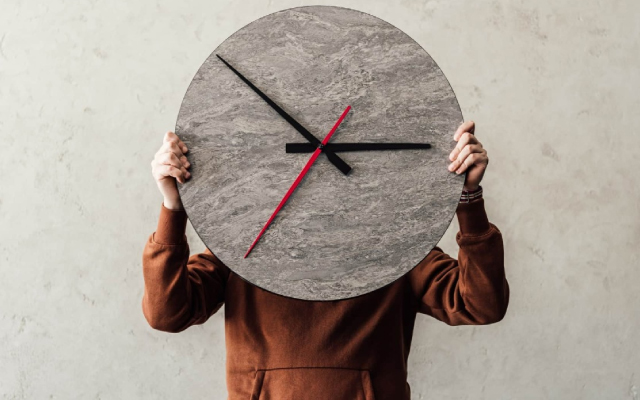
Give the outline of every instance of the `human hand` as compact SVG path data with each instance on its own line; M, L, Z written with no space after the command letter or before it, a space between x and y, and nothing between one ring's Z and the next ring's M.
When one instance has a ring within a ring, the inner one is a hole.
M160 191L164 197L164 206L169 209L179 210L183 208L176 185L176 180L183 184L191 175L187 169L191 166L184 154L188 151L187 147L174 132L169 131L165 134L162 145L155 155L151 162L152 172Z
M474 135L475 125L474 121L468 121L461 124L454 134L454 140L458 142L448 158L453 162L448 166L449 171L454 171L458 174L467 171L466 177L464 185L464 189L470 191L478 189L479 186L487 167L489 161L486 150Z

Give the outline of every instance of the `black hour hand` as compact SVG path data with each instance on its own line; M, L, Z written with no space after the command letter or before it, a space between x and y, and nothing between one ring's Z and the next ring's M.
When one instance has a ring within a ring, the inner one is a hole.
M323 147L334 152L367 151L392 150L423 149L428 149L432 147L429 143L329 143ZM317 147L310 143L286 143L286 153L312 153Z

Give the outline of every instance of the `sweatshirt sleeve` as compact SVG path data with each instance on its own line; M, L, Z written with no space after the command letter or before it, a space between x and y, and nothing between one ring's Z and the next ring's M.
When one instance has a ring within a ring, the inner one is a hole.
M142 260L144 284L144 292L142 300L142 311L151 328L168 332L180 332L195 324L202 324L212 315L219 310L224 303L226 283L229 275L229 270L208 248L202 253L189 256L189 247L185 233L187 218L185 210L170 210L162 204L157 229L148 238L144 247Z
M466 203L460 203L456 212L461 230L455 235L459 248L457 260L446 254L437 245L409 274L411 287L417 303L418 312L429 315L449 325L483 325L498 322L505 316L509 300L509 288L505 273L503 244L501 232L495 225L489 222L485 210L483 197Z

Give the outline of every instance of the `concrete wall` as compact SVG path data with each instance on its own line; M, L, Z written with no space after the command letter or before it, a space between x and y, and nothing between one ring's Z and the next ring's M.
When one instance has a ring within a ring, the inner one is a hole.
M4 399L196 399L225 397L223 313L178 335L151 330L139 308L142 294L141 251L156 222L162 200L148 166L166 131L172 129L187 85L204 59L225 38L250 21L276 10L307 4L332 4L325 1L70 1L0 0L0 180L0 397ZM640 202L638 113L639 109L640 3L633 0L370 1L353 0L336 3L381 17L407 32L431 54L451 81L466 118L477 121L477 133L491 159L483 184L489 218L504 234L511 302L507 317L499 324L476 327L450 327L421 315L418 319L410 361L409 379L415 399L640 399ZM439 245L456 257L456 219ZM193 253L205 250L190 225L188 235Z

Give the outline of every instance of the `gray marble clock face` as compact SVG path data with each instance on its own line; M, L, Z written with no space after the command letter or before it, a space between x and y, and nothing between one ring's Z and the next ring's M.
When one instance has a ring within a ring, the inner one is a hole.
M191 179L177 186L188 217L203 242L231 270L254 285L279 295L308 300L338 300L362 295L391 283L413 269L441 239L455 214L465 177L448 171L449 154L455 145L453 134L463 119L457 100L445 76L426 51L401 30L374 16L341 7L315 6L288 9L265 16L238 30L215 49L197 72L186 93L177 119L176 132L189 148ZM333 136L330 143L367 142L424 142L432 144L431 149L348 152L336 153L354 169L345 177L322 153L247 258L242 258L312 154L285 153L285 143L309 143L287 122L215 56L219 54L321 141L349 104L353 109Z

